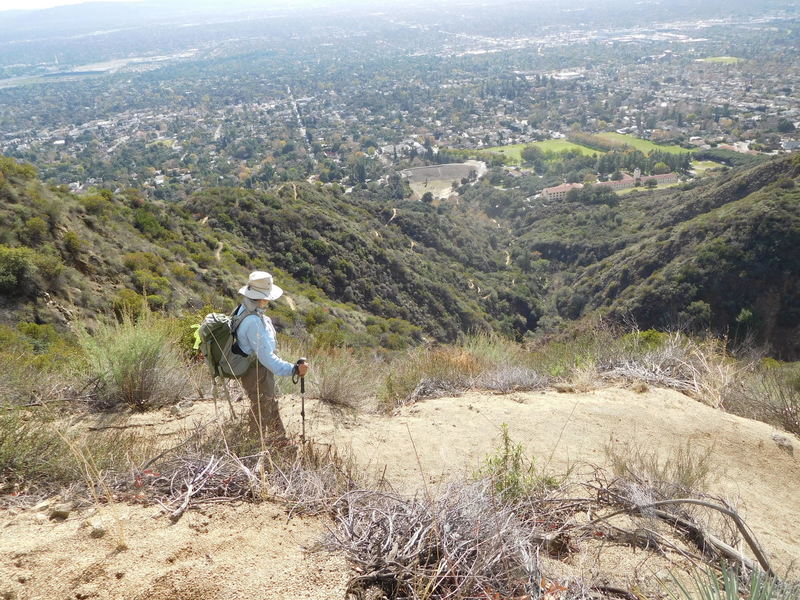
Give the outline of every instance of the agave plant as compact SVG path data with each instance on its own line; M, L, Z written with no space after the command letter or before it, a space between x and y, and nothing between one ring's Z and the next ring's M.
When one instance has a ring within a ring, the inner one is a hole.
M761 572L754 572L747 583L742 583L735 570L731 567L723 566L720 577L714 570L701 570L694 573L692 583L688 586L673 576L673 580L679 591L668 590L673 600L740 600L745 597L749 600L797 600L800 596L800 588L783 583L773 577Z

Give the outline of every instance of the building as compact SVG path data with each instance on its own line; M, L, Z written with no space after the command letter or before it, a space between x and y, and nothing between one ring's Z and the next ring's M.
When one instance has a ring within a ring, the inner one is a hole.
M649 180L655 180L657 185L664 185L676 183L680 180L677 174L673 172L664 174L643 176L641 178L641 184L643 185Z
M602 182L598 182L594 185L608 187L615 191L634 187L636 183L636 179L628 173L622 173L622 178L619 180L610 180Z
M561 185L542 189L542 196L548 200L564 200L571 189L580 189L584 186L579 183L566 183Z

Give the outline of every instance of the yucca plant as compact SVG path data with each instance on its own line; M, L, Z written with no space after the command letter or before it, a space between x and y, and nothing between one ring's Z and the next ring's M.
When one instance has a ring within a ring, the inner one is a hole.
M728 566L722 566L721 575L712 570L698 570L693 573L691 581L688 585L673 576L672 579L676 589L667 589L668 593L673 600L740 600L745 597L749 600L798 600L800 589L778 581L774 578L762 572L755 572L750 575L749 581L742 583L734 569Z

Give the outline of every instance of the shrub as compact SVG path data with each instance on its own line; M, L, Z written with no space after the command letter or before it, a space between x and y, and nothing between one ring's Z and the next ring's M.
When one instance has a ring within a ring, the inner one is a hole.
M713 448L706 448L699 451L688 441L683 445L675 446L665 458L658 451L645 448L633 442L606 445L605 451L614 475L624 481L632 496L637 497L645 503L669 499L690 497L705 490L715 470L712 459Z
M29 245L34 246L40 245L46 237L48 232L48 225L41 217L32 217L25 222L24 231L24 236Z
M149 252L133 252L123 256L122 262L125 267L132 271L142 270L147 271L151 271L158 275L163 275L163 259L157 255Z
M23 295L31 284L32 278L36 271L34 260L34 252L27 248L13 248L0 245L0 292L10 295Z
M74 259L78 257L85 247L85 243L79 235L72 231L67 231L63 236L64 249L68 256Z
M502 427L501 440L494 453L486 458L484 466L476 475L490 479L495 492L505 501L514 502L544 490L558 487L561 483L560 479L545 475L537 470L533 458L527 458L523 444L513 442L510 437L507 424L503 423Z
M144 309L146 300L141 294L129 289L123 289L117 293L112 302L112 306L114 313L119 320L126 316L135 319L141 315Z
M35 252L33 255L33 260L38 278L44 289L52 290L57 286L59 278L62 274L64 269L64 264L60 256L54 253L43 253Z
M137 322L129 316L124 316L122 322L101 326L93 337L85 333L80 336L80 341L88 358L90 375L99 382L95 403L98 408L112 408L122 404L139 411L147 410L177 400L188 383L188 374L168 322L159 319L145 311Z
M96 194L78 197L78 202L89 215L103 215L109 212L113 206L109 199L103 196Z

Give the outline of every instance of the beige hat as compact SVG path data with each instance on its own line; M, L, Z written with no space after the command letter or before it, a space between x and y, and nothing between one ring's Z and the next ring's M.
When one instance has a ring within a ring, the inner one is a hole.
M266 272L260 271L255 271L250 274L248 284L244 286L239 290L239 294L251 299L258 300L264 299L269 300L275 300L283 294L283 289L274 284L272 275Z

